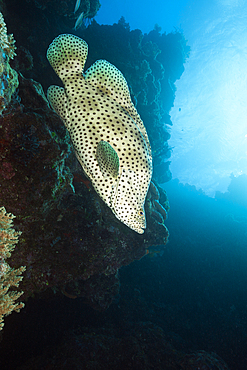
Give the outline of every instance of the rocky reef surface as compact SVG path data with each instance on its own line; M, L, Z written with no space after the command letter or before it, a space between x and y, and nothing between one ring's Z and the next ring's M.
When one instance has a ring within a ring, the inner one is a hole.
M25 76L37 68L31 52L26 48L30 45L26 44L16 49L17 56L13 60L6 60L5 67L15 71L11 75L15 80L15 89L11 83L6 86L5 93L11 90L12 99L6 99L6 104L0 117L0 132L1 136L0 149L0 201L7 211L15 215L15 228L22 232L19 242L9 261L11 267L26 266L26 271L20 289L24 291L22 299L25 300L36 293L50 294L61 293L71 298L83 296L90 305L100 310L108 307L119 289L118 272L119 268L143 257L152 245L166 245L169 233L164 223L169 207L167 196L154 180L147 196L146 205L147 229L141 237L121 223L99 197L91 185L74 155L69 136L61 120L49 106L41 84ZM128 27L120 22L116 29L125 33L125 39L130 33ZM87 34L94 33L98 28L98 24L93 24ZM15 34L21 38L26 31L24 23L24 30ZM92 43L92 49L98 50L99 46ZM46 7L37 7L38 11L45 11ZM39 59L38 65L42 63L44 55ZM45 75L47 64L41 72ZM38 2L34 2L36 9ZM38 39L43 40L41 34Z
M43 354L31 360L19 369L24 370L45 368L52 364L53 368L66 369L72 368L75 369L114 369L118 370L125 369L148 370L154 368L158 370L191 370L196 369L213 370L228 370L226 363L215 353L208 353L202 350L189 353L185 352L186 345L177 335L166 335L164 330L158 326L150 322L130 324L128 328L121 330L121 335L112 327L93 331L88 328L84 328L76 333L68 332L64 338L62 344L55 349L49 349Z
M148 247L154 244L165 244L168 237L168 231L164 224L165 212L169 207L166 195L153 184L148 196L146 206L148 228L143 236L138 235L120 222L99 197L84 174L74 155L68 135L59 117L50 109L40 84L19 75L19 90L9 107L0 118L1 132L0 173L1 179L0 198L7 210L16 216L15 225L22 233L18 246L11 256L12 266L26 265L27 269L21 287L24 291L23 300L34 293L42 292L50 288L61 291L65 295L86 296L92 305L101 308L107 308L117 291L118 283L117 272L120 267L144 256L147 252ZM158 210L157 201L162 209Z

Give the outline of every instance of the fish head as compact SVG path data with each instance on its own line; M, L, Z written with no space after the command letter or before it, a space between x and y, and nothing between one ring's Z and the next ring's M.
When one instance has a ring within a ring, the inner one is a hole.
M146 219L145 215L144 204L145 200L142 195L143 193L140 182L134 171L128 170L123 170L119 178L115 193L115 198L114 203L111 208L118 219L130 228L140 234L143 234L146 227Z

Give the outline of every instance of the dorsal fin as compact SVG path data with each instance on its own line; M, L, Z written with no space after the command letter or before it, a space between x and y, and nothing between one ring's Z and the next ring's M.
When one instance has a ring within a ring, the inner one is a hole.
M126 81L122 73L112 64L105 60L97 60L85 73L85 79L92 85L98 88L106 94L111 97L116 101L123 107L127 105L127 100L131 101L128 86Z

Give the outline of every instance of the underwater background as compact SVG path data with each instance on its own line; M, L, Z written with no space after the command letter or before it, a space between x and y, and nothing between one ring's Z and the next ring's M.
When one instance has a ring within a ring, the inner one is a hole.
M0 11L3 16L0 20L0 208L0 230L0 369L125 369L210 370L220 369L247 370L247 294L247 151L246 30L247 6L244 0L211 0L204 2L188 0L140 2L100 0L1 0ZM52 84L63 86L46 59L47 49L56 36L67 33L74 34L87 42L89 49L85 70L100 58L109 61L122 72L128 84L132 101L143 121L151 144L153 160L153 177L145 202L147 228L141 236L119 221L98 195L76 158L69 135L60 117L52 110L46 97L47 88Z

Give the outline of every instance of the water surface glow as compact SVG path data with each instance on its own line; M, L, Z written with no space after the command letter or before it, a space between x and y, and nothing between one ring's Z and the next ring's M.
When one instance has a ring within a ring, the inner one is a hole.
M192 2L182 22L185 35L192 50L183 75L176 84L177 88L175 103L171 113L173 122L172 135L170 145L174 147L171 166L173 176L179 178L180 182L185 182L203 189L208 195L213 195L215 190L225 191L229 182L229 174L239 175L247 172L247 31L246 27L247 19L247 5L240 1L210 1L205 5Z

